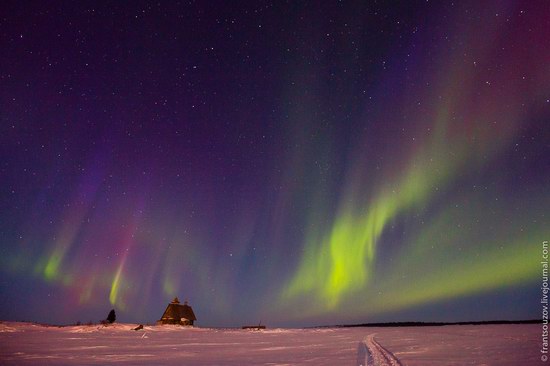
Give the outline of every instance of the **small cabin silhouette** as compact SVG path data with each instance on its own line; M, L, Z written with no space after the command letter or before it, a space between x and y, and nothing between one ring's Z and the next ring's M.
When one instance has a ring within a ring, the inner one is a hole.
M188 305L186 300L182 306L179 301L177 297L170 303L169 303L161 318L158 322L158 324L170 324L189 325L193 325L196 317L191 306Z

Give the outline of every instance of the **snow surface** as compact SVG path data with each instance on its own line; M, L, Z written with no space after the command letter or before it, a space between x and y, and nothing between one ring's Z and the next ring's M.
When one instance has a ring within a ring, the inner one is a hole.
M232 329L184 328L176 326L145 326L143 330L133 331L137 324L116 324L109 326L78 326L56 327L26 323L4 322L0 324L0 365L182 365L428 365L530 365L543 364L540 360L541 326L536 324L522 325L497 325L373 328L268 329L263 331Z

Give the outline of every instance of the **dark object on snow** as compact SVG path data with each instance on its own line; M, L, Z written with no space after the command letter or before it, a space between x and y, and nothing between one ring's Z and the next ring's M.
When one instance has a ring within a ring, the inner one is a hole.
M140 325L133 329L133 330L137 331L143 329L144 327L141 323Z
M107 322L112 324L113 323L116 321L116 316L115 311L113 308L109 313L106 320L107 320Z
M170 324L189 325L193 325L195 320L197 320L192 308L188 304L186 300L182 306L179 301L177 296L167 307L161 318L157 323L160 324Z
M266 329L266 327L265 325L261 325L261 320L260 323L258 325L252 326L242 326L242 329L261 330Z

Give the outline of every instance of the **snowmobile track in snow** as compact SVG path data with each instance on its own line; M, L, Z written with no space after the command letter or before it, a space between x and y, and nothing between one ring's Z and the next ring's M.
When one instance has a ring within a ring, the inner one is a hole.
M397 358L390 352L380 345L374 338L375 334L371 334L366 337L359 345L357 361L357 365L366 366L401 366L401 364Z

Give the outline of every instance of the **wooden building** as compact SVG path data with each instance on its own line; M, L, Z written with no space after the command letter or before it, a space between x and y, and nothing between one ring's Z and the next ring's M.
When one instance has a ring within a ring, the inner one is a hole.
M196 317L191 306L188 305L186 300L182 306L179 301L177 297L170 303L169 303L161 318L157 323L160 324L170 324L189 325L193 326Z

